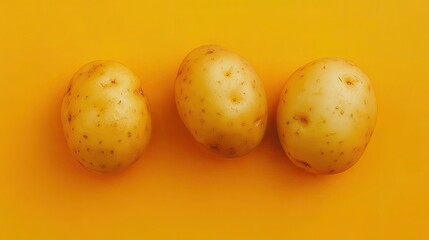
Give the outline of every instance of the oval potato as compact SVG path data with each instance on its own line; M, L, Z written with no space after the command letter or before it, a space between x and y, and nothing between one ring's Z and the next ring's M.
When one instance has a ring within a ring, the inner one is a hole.
M151 131L151 120L148 102L142 91L140 79L126 67L116 62L108 61L94 61L85 65L76 72L72 78L62 103L61 116L64 131L68 145L77 161L86 168L99 172L109 172L125 168L137 160L149 142Z
M259 144L263 137L266 128L267 114L267 105L264 87L256 72L245 59L226 49L215 45L204 45L190 52L183 61L178 72L175 87L175 96L178 112L186 127L197 141L213 152L225 157L234 157L243 155L249 152Z
M363 153L370 139L375 127L377 110L375 95L371 84L366 74L354 64L341 58L322 58L309 63L300 68L291 75L282 92L279 101L277 116L277 123L279 138L282 146L288 157L295 165L313 173L330 174L342 172L355 164Z

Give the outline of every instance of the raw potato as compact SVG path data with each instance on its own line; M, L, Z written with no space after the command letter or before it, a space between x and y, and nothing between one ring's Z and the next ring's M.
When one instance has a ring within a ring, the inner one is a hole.
M375 127L377 107L374 92L370 82L364 72L352 63L346 60L338 58L323 58L309 63L292 74L285 86L279 100L277 119L278 132L281 144L288 157L296 165L312 173L330 174L342 172L356 163L363 153L370 139Z
M206 45L198 48L189 53L183 61L178 72L175 88L175 96L178 112L182 120L195 139L213 152L225 157L234 157L243 155L249 152L259 144L263 137L266 128L267 114L267 105L264 87L256 72L245 59L226 49L213 45Z
M100 172L109 172L125 168L137 160L149 142L151 131L151 120L148 103L143 93L140 80L134 73L124 66L118 63L110 61L95 61L85 65L74 74L63 100L61 114L63 127L68 145L77 161L86 168Z

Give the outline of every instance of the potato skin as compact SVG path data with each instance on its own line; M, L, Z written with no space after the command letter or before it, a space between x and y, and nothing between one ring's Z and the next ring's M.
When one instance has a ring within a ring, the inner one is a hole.
M140 79L125 66L113 61L94 61L85 65L78 70L71 79L62 103L61 118L64 132L68 145L76 160L86 168L98 172L110 172L126 168L137 160L149 142L151 131L151 120L148 102L142 91Z
M225 157L237 157L248 153L260 143L265 133L267 117L267 105L264 87L256 72L245 59L226 49L215 45L204 45L190 52L183 61L179 69L175 86L175 96L178 113L184 124L196 140L211 151Z
M351 62L340 58L322 58L309 63L300 68L291 75L282 92L279 100L277 116L277 125L280 142L289 159L296 165L312 173L331 174L342 172L354 165L362 155L370 139L375 127L377 111L376 100L372 85L364 72Z

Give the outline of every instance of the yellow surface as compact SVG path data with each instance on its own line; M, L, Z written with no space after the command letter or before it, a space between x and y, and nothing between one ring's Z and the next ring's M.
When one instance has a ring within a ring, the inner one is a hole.
M428 127L429 107L429 2L422 0L384 1L180 1L159 3L116 1L1 1L0 6L0 127L0 239L154 239L373 239L429 239L429 153ZM302 64L321 56L337 56L351 59L367 72L375 88L379 108L378 123L372 139L361 160L347 172L331 176L318 176L305 173L286 159L277 138L274 119L276 104L281 88L290 74ZM153 132L151 143L139 162L120 174L103 176L86 171L73 160L66 146L60 123L60 107L62 96L73 73L83 64L94 59L112 59L124 63L139 75L152 108ZM268 129L262 144L247 156L236 159L220 159L199 147L180 121L175 108L173 92L175 76L180 63L187 52L204 43L216 43L233 50L249 60L258 72L266 88L270 112Z

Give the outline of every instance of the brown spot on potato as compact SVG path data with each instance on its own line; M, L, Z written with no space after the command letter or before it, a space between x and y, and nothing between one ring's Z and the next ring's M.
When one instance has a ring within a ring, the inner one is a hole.
M110 150L110 154L114 155L112 154L114 154L114 150Z
M350 87L355 85L357 82L357 78L356 80L353 76L347 75L342 77L343 81L346 85Z
M286 124L289 125L290 123L290 121L287 121Z
M129 139L130 138L132 134L130 133L132 132L128 132L127 134Z
M71 122L72 120L72 115L70 113L68 116L68 122Z
M88 136L87 135L83 135L83 138L88 139Z
M206 53L208 55L214 53L215 50L213 49L208 49Z
M224 72L224 75L227 77L231 76L231 74L232 74L230 70L228 70Z
M90 152L90 148L86 148L86 151L89 152Z
M201 109L202 113L205 113L207 111L204 109L205 108Z
M309 123L309 119L307 115L305 114L298 114L294 116L293 119L299 121L299 123L303 125L304 126L308 126Z
M296 162L302 165L307 168L312 168L310 164L308 162L297 159L294 159Z

